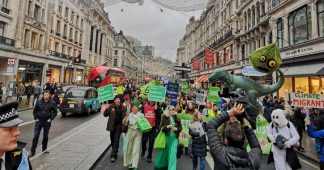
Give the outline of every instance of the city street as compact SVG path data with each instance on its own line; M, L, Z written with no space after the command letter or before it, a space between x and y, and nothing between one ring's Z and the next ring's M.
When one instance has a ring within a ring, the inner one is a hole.
M93 168L93 170L125 170L129 169L125 167L123 165L123 154L119 154L117 161L115 163L111 163L110 160L110 155L111 149L109 149L102 157ZM182 170L191 170L192 168L192 161L189 157L188 155L181 155L183 156L179 159L178 160L177 165L177 169ZM315 164L304 159L300 158L300 162L302 166L302 170L319 170L319 167L315 166L318 164ZM150 170L153 169L154 159L155 154L153 154L153 162L151 163L147 163L145 158L140 159L138 169ZM273 162L269 165L267 165L268 156L263 154L260 170L274 170L275 168ZM208 154L206 158L206 170L212 170L214 165L213 159L212 158L210 154Z
M54 121L53 120L49 135L49 141L50 141L56 138L81 124L91 120L96 117L99 113L94 113L90 116L81 115L75 114L71 114L66 117L62 118L60 112L58 112L58 114ZM30 150L34 133L34 126L35 124L32 111L34 110L30 109L32 110L28 110L20 112L19 113L20 118L25 121L24 123L19 126L19 129L21 133L20 140L21 141L27 143L27 147L29 151ZM42 132L39 138L38 146L41 145L42 137Z

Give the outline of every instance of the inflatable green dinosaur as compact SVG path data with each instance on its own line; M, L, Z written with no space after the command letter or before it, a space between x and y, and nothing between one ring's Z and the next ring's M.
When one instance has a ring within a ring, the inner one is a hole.
M278 71L280 74L280 79L276 84L268 86L264 86L258 83L257 82L246 77L238 76L230 74L227 70L222 69L211 74L208 79L212 83L218 81L224 82L230 86L230 92L234 91L238 88L239 88L245 91L246 95L251 103L256 106L258 106L257 99L259 97L276 92L281 88L284 83L284 75L283 73L279 68Z

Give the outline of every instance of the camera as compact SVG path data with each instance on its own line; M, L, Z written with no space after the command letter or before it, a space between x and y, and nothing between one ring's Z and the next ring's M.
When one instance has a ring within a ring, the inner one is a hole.
M284 147L284 143L285 145L286 140L282 135L278 135L276 139L274 144L280 149L283 149Z

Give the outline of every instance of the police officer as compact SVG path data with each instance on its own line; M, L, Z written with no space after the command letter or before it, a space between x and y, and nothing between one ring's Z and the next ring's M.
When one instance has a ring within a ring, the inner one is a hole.
M24 148L27 144L17 141L20 135L20 131L18 129L18 125L23 122L18 116L17 111L18 106L18 102L11 102L0 106L0 170L4 170L23 169L27 169L31 170L32 168L28 159L28 152Z

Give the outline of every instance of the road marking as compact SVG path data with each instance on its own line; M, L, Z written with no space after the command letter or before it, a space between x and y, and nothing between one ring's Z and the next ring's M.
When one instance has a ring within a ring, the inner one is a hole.
M321 169L317 166L316 166L308 161L304 159L299 157L300 160L306 164L312 167L317 170Z
M206 158L207 162L209 165L211 169L214 169L214 162L212 157L210 153L208 151L207 153L207 157Z
M60 141L52 146L45 151L48 151L52 149L62 143L70 138L80 132L94 123L96 123L96 122L99 118L103 118L99 116L98 118L92 119L90 123L86 126L82 128L70 135L64 138ZM38 154L30 159L31 160L32 160L38 157L43 154L45 153L42 152ZM38 146L36 149L36 150L41 147L42 146Z

